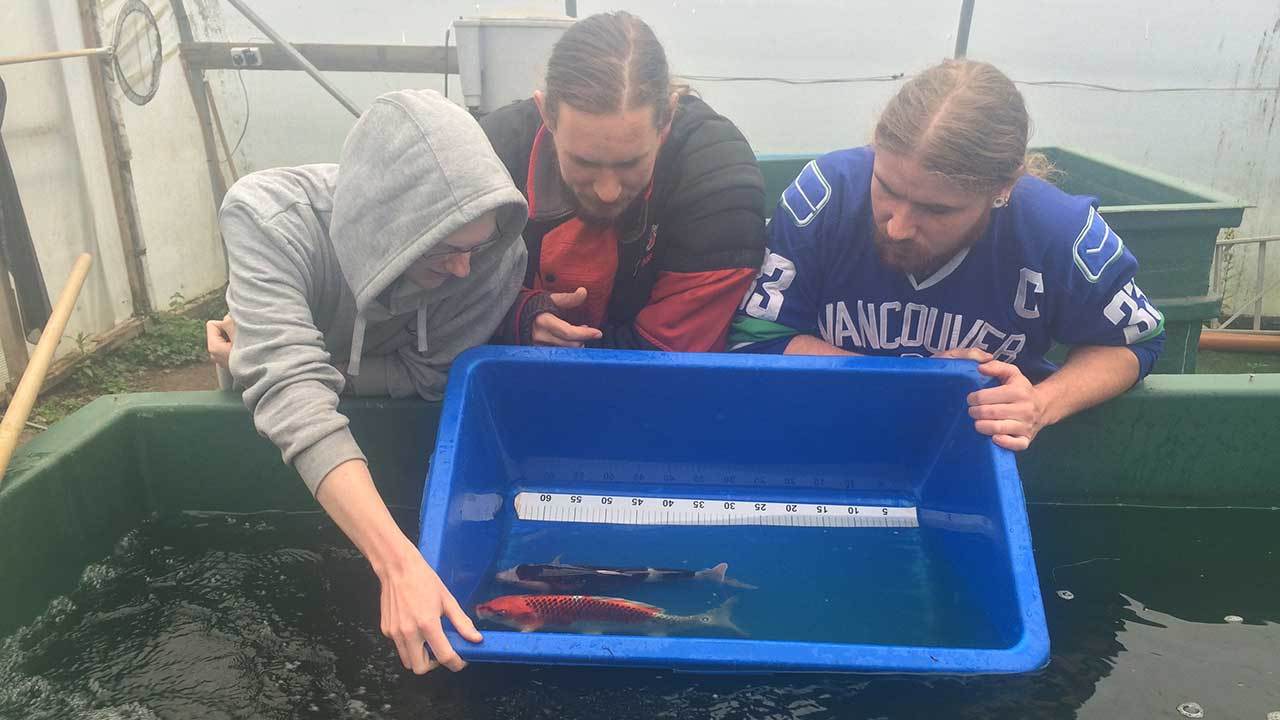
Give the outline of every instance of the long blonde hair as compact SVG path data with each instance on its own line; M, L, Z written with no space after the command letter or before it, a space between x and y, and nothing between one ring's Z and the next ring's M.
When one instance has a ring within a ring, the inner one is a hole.
M989 192L1008 185L1025 173L1048 179L1055 170L1044 154L1027 152L1030 122L1022 96L1010 79L989 63L969 60L947 60L915 76L903 86L883 111L875 130L874 143L877 148L917 160L926 170L940 174L967 189L977 192Z

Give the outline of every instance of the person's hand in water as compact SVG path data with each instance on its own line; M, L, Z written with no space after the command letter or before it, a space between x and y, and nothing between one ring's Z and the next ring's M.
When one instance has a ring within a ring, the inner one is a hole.
M446 617L463 638L474 643L481 642L482 636L434 571L422 557L417 548L412 548L412 553L406 553L399 562L379 573L381 581L381 632L395 643L403 666L417 674L423 674L441 665L455 672L463 669L467 665L449 643L443 631L441 619Z
M222 320L211 320L206 322L206 335L207 351L211 360L218 366L225 368L229 368L229 357L235 337L235 324L228 313Z
M316 492L316 497L329 515L368 560L381 585L381 632L394 642L403 666L417 674L424 674L441 664L456 672L466 664L449 643L443 632L442 618L447 618L462 637L471 642L481 642L482 636L415 545L400 529L379 494L363 459L352 459L342 463L326 474Z
M583 325L574 325L562 319L552 312L543 312L537 316L533 322L532 339L535 345L581 348L587 342L600 339L603 335L598 329ZM551 293L550 298L559 311L568 310L581 306L587 299L587 289L580 287L572 293Z

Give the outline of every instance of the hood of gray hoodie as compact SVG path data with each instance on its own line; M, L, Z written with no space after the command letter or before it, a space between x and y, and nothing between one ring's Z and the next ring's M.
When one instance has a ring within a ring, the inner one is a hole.
M410 265L468 223L493 210L504 248L519 240L528 207L480 127L465 110L430 90L392 92L379 97L355 124L341 152L329 231L334 253L355 300L356 314L347 373L358 375L366 324L417 309L417 350L427 352L426 307L459 292L465 280L451 277L438 288L423 289L402 277ZM501 252L483 252L472 256L471 274L485 276L502 260Z

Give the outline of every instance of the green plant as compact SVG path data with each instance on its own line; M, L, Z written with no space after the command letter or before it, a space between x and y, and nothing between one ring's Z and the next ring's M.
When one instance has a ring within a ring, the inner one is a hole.
M78 397L62 397L39 404L33 411L29 418L33 422L45 426L50 425L60 420L83 405L85 401Z
M70 338L75 345L78 353L82 356L88 355L92 349L92 345L96 345L96 340L83 332L78 332L74 337Z
M1237 245L1229 245L1224 247L1219 251L1218 258L1221 264L1219 271L1219 283L1217 290L1223 293L1223 300L1220 312L1220 320L1228 317L1235 312L1234 301L1234 294L1242 268L1238 260L1238 250L1243 246ZM1236 238L1236 231L1233 227L1223 230L1220 240L1230 240Z
M129 376L131 368L113 356L93 357L78 367L73 375L73 382L77 388L92 390L99 394L114 394L127 392L129 388Z
M204 327L204 323L200 320L170 313L157 313L148 320L145 332L139 337L116 353L124 362L143 367L175 367L207 360Z
M177 367L207 360L203 321L174 312L158 312L148 318L141 335L115 351L92 353L95 339L83 333L67 338L74 344L82 359L63 388L36 407L32 415L33 422L46 425L57 421L100 395L125 393L137 390L146 372L153 369ZM170 307L176 309L184 306L185 300L179 292L170 298Z

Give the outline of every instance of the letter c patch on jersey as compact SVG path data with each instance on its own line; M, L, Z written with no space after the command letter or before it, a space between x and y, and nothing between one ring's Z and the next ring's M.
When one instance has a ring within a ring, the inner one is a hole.
M1035 319L1040 317L1039 300L1043 297L1045 288L1042 273L1023 267L1020 271L1020 277L1013 306L1016 313L1019 317L1026 319Z
M796 227L804 227L811 223L831 198L832 188L821 172L815 161L810 161L781 196L781 204L788 211Z
M1108 266L1122 255L1124 247L1123 242L1110 228L1094 208L1090 208L1089 215L1074 244L1073 251L1075 264L1090 283L1097 283Z

